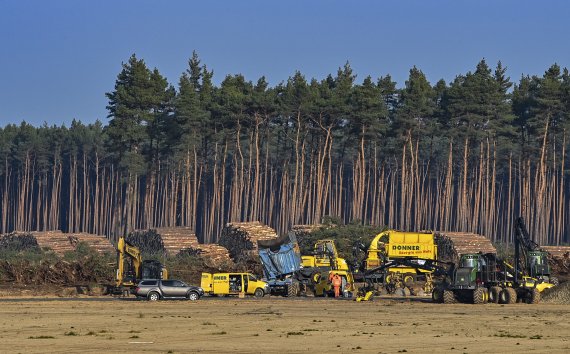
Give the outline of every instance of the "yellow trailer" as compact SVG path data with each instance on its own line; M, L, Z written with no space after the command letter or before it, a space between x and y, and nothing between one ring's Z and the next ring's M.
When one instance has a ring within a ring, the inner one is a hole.
M266 282L259 280L253 275L249 273L202 273L201 282L201 286L206 294L223 296L226 295L237 295L242 294L253 295L256 297L263 297L270 292L269 286Z

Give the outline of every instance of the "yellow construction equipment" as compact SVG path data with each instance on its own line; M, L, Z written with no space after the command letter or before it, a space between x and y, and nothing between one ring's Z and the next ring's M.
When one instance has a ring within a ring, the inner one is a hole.
M118 294L128 295L130 288L134 288L140 280L147 279L168 279L168 271L158 260L142 260L142 255L140 250L135 246L130 244L122 237L120 237L117 246L117 267L115 281L115 286L112 291L113 294Z
M437 246L435 240L435 234L427 232L405 232L393 230L387 230L375 236L366 250L366 257L363 268L364 272L375 269L392 260L405 259L419 259L423 262L428 261L437 261ZM383 270L383 273L377 276L376 282L385 284L390 289L411 287L416 281L420 281L424 282L423 287L424 292L429 293L433 290L433 284L431 275L432 271L429 267L408 266L403 262L395 266Z
M334 242L335 240L325 239L323 240L319 240L315 243L312 254L307 256L302 256L302 266L306 268L320 268L328 270L331 269L335 270L348 271L349 269L348 265L345 259L340 257Z

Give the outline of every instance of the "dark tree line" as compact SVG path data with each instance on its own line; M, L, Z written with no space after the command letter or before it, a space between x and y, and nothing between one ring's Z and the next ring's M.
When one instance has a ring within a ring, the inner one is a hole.
M293 224L319 223L325 215L408 230L428 229L470 231L485 234L497 241L510 241L514 217L523 214L539 243L568 243L569 221L566 163L567 139L566 129L570 121L570 78L567 69L554 64L541 76L524 76L513 84L500 61L493 69L482 59L472 71L458 76L451 82L430 83L420 69L413 67L404 86L399 89L390 76L358 80L348 63L322 80L305 78L299 71L277 86L270 86L263 76L253 83L240 75L228 75L218 86L212 83L213 74L194 53L176 87L134 55L124 65L108 98L109 124L72 122L71 126L8 125L0 129L0 231L60 229L72 232L85 231L114 237L130 229L180 225L193 226L206 242L215 242L223 225L229 221L260 220L284 232Z

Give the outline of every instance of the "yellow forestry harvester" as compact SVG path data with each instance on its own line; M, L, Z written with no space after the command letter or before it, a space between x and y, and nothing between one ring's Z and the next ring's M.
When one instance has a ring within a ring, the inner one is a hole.
M379 234L373 239L368 247L359 247L367 253L361 269L363 273L369 273L375 269L382 268L382 272L375 273L367 275L367 281L371 281L377 284L382 284L389 291L398 288L410 288L423 282L423 291L430 294L433 289L432 267L423 267L425 262L437 261L437 247L434 233L424 232L405 232L393 230L388 230ZM385 268L381 267L391 261L400 260L412 260L417 259L417 264L410 262L395 262L393 267Z
M334 273L341 277L342 281L341 291L344 297L349 297L354 290L354 278L345 259L339 256L334 240L326 239L319 240L314 244L312 255L306 256L302 256L302 266L306 269L313 269L317 271L314 277L314 292L315 296L333 296L333 288L330 279Z

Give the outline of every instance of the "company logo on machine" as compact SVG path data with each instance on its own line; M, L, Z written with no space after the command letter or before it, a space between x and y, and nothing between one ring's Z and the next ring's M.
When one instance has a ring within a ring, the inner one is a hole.
M394 244L390 245L390 254L393 256L422 256L426 257L432 255L433 251L433 247L431 245L414 243L416 244Z
M407 245L393 245L392 248L392 250L396 250L400 251L401 250L407 250L418 251L420 250L420 246L418 245L411 245L413 246Z

